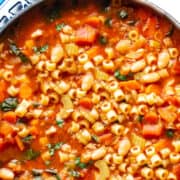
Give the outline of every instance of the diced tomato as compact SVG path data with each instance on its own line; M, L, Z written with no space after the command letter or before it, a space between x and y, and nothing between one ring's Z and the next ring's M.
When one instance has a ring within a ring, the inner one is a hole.
M5 143L4 142L3 138L0 137L0 152L3 148Z
M149 124L153 123L157 123L158 121L158 116L155 112L151 111L149 111L145 116L145 122L147 123L151 123Z
M7 121L11 123L16 123L17 120L16 113L12 111L8 111L10 112L5 112L3 115L3 120Z
M143 126L142 133L145 138L157 138L161 136L163 130L163 126L160 124L144 124Z
M86 97L81 99L80 100L79 102L80 106L81 106L88 109L92 109L93 105L92 100L90 98Z
M180 59L176 61L172 69L173 74L180 75Z
M95 16L90 16L86 18L85 23L96 28L100 26L101 22L99 17Z
M76 32L75 38L75 42L79 45L89 45L93 44L96 40L97 36L97 30L94 28L88 25L83 26L85 27L80 27Z
M180 163L175 165L174 164L172 171L177 177L177 180L180 180Z
M82 179L87 180L95 180L95 171L93 169L89 169L91 170L88 170L84 178Z

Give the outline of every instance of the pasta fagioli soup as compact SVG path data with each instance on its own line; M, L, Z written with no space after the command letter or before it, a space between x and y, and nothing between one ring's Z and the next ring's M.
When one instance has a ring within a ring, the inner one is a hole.
M180 180L180 58L179 54L180 48L180 33L170 21L147 8L136 4L121 4L116 1L76 1L54 1L49 4L45 2L24 15L1 36L0 45L0 180L74 180L76 179L87 180Z

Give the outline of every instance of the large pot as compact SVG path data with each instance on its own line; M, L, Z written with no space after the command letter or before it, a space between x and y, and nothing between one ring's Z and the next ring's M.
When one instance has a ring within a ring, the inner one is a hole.
M38 4L46 0L0 0L0 33L2 33L8 26L10 24L16 19L28 10ZM130 0L132 1L143 4L150 7L159 13L165 16L171 20L174 24L176 27L180 29L180 14L178 11L178 0L173 0L173 2L172 4L172 0L162 0L164 1L156 0Z

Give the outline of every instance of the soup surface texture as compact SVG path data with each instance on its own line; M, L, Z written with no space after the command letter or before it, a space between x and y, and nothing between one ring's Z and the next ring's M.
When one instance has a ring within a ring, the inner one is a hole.
M143 180L147 179L160 180L180 180L180 59L179 55L180 47L180 32L167 20L147 8L134 4L121 5L117 3L107 3L107 1L57 1L50 4L45 3L33 9L21 18L1 36L0 45L0 179L16 180L71 180L75 179L88 180Z

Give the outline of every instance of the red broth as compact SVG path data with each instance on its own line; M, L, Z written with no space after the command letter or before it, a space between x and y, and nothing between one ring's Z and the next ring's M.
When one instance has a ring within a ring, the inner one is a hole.
M64 180L81 179L85 180L126 179L140 180L149 179L180 179L180 78L180 60L179 56L180 44L180 33L166 18L160 16L148 8L133 4L123 5L91 1L83 1L78 3L74 1L68 3L42 4L22 16L2 37L0 43L0 148L0 179L17 179L22 180L51 179Z

